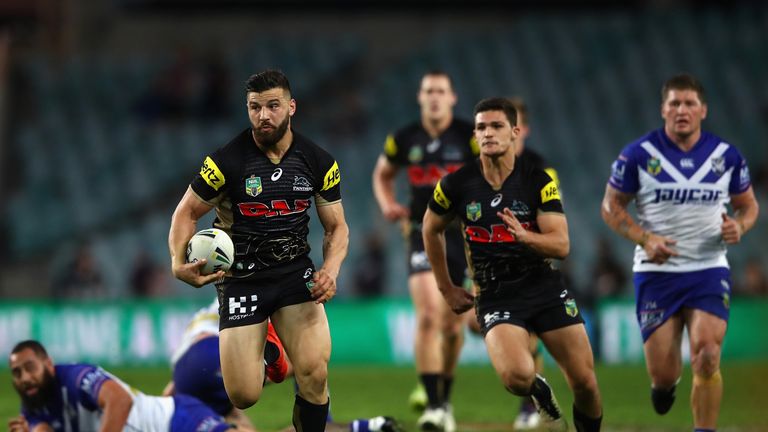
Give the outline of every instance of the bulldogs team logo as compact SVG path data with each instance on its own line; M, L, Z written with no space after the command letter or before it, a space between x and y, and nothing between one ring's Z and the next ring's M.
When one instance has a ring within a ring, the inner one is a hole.
M262 193L263 190L261 178L253 175L245 180L245 190L246 194L252 197L255 197Z
M654 176L658 175L661 171L661 162L658 158L652 157L648 160L646 169L648 173Z
M472 202L466 206L466 216L468 220L474 222L480 219L482 216L481 204L476 202Z
M720 176L725 173L725 161L724 157L720 156L721 157L715 157L711 158L712 172L717 175Z

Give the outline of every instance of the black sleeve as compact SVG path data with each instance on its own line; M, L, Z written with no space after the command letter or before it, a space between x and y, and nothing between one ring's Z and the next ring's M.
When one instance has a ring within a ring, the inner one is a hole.
M388 161L394 165L402 166L407 164L405 157L405 149L402 148L402 134L398 133L399 134L391 134L387 135L384 147L384 154Z
M535 185L539 204L538 210L541 212L551 212L564 213L561 200L557 181L551 178L544 170L537 169L533 171L534 179L533 184Z
M224 159L221 148L205 158L199 172L192 181L190 185L193 191L202 199L208 203L220 195L227 189L226 162Z
M440 215L445 215L454 211L455 207L456 193L454 189L455 177L455 173L453 173L445 176L439 181L435 188L428 204L429 208L434 212Z

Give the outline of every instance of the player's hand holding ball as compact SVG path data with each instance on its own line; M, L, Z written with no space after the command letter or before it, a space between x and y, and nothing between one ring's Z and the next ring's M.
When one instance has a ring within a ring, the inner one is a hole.
M187 246L185 265L174 266L173 272L175 277L195 287L200 287L222 278L231 266L234 260L234 245L229 236L222 230L212 228L199 231L190 240Z

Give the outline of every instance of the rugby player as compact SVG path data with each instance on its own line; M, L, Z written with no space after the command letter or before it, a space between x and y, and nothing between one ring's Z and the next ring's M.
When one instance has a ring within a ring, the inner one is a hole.
M101 431L184 432L200 430L213 431L253 431L245 427L235 427L225 422L223 418L199 400L187 395L178 395L171 397L148 396L132 388L113 375L97 366L89 364L55 364L43 346L37 341L27 340L18 343L11 351L9 362L14 387L22 400L21 415L8 421L9 432L36 432L59 431L88 432Z
M331 155L292 128L291 119L297 108L287 77L279 71L267 70L250 77L246 83L245 96L250 125L228 143L206 157L199 173L193 180L174 212L169 235L169 245L174 276L196 287L215 282L219 301L220 352L222 373L227 393L234 406L243 410L251 406L261 397L264 372L263 362L268 318L272 322L292 363L298 385L293 414L294 427L305 432L324 431L328 410L327 369L331 348L330 334L324 306L336 293L336 280L348 246L348 230L341 201L339 166ZM200 218L215 207L217 215L213 225L231 235L235 248L235 260L228 273L199 274L204 261L186 264L185 250ZM309 257L309 211L313 197L324 230L322 266L317 270Z
M427 395L427 407L417 423L421 429L455 431L455 423L450 402L450 395L455 370L463 341L463 321L454 316L440 295L428 260L425 254L421 231L422 219L433 188L442 176L457 169L477 155L477 146L473 139L471 123L454 117L453 110L457 100L450 77L443 71L430 71L423 75L417 97L421 113L420 120L404 127L386 138L384 152L379 158L373 173L373 191L384 217L390 221L402 221L408 248L409 289L416 314L414 345L416 368ZM453 226L447 235L451 277L455 284L461 285L465 279L466 261L459 231ZM410 190L410 204L407 208L398 202L395 195L395 179L401 168L406 168Z
M424 242L439 288L452 310L460 314L475 305L477 318L481 325L490 359L503 384L513 394L532 397L542 417L552 429L565 430L567 425L551 389L544 379L536 373L529 345L530 332L536 332L563 371L574 395L573 417L577 431L596 431L600 429L602 414L601 400L594 369L592 350L573 294L564 286L560 272L552 267L550 258L564 259L570 248L567 224L556 183L546 172L516 159L515 145L520 133L515 108L506 97L481 100L475 107L475 136L480 146L480 157L457 171L444 177L436 187L424 218ZM462 223L473 278L479 289L476 297L452 282L449 276L445 248L445 229L457 215Z
M603 220L617 233L636 244L633 265L637 318L643 339L646 364L651 381L651 399L654 410L661 416L669 411L675 399L675 390L682 373L681 345L684 327L689 335L693 380L691 401L695 431L712 431L716 428L723 388L720 370L720 353L727 326L732 283L726 253L727 245L737 244L745 233L754 226L759 211L746 162L737 149L719 137L702 130L701 125L708 113L703 85L691 74L679 74L664 82L661 93L661 114L664 126L648 133L624 148L613 164L601 208ZM626 209L633 200L637 209L637 222ZM733 210L731 217L726 206L729 202Z

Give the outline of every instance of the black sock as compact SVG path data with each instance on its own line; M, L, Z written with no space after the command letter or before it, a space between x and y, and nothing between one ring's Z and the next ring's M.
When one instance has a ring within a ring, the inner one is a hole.
M599 418L593 418L589 417L585 414L578 410L574 404L573 406L573 419L575 428L577 432L596 432L600 431L602 418L602 414Z
M450 396L454 378L453 376L443 375L442 378L443 383L442 390L442 401L445 405L450 402Z
M265 345L264 358L267 364L271 364L277 361L280 355L280 351L277 345L271 342L267 341Z
M330 399L324 405L317 405L307 401L297 394L295 397L295 403L293 413L293 425L297 432L324 432L326 425L326 420L328 415Z
M425 388L427 394L428 400L428 406L432 408L439 407L442 403L440 396L439 386L439 382L441 377L440 374L434 374L431 373L427 374L421 374L420 379Z

